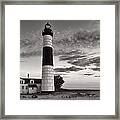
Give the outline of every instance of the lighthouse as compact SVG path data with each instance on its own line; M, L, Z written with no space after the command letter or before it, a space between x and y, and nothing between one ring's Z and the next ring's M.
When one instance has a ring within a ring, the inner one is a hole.
M42 92L47 92L54 91L54 77L53 62L53 48L52 44L53 36L53 32L51 28L51 26L48 22L46 25L45 23L45 27L43 31L42 30L43 42L43 51L42 66L42 84L41 88Z

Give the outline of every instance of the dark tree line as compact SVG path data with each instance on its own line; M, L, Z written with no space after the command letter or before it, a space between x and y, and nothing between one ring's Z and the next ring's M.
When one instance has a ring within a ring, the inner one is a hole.
M59 91L61 89L62 85L64 82L63 77L62 77L59 75L55 75L54 77L54 81L55 91Z

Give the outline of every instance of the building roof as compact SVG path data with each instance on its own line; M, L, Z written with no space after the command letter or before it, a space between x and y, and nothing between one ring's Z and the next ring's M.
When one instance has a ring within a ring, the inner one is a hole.
M34 80L34 83L39 84L41 84L42 80L43 79L33 78L24 78L20 77L20 79L25 80L25 84L31 83L30 82L30 80Z

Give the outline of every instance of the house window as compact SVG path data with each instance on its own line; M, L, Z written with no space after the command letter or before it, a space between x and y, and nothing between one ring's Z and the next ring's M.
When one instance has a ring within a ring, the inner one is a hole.
M26 89L28 89L28 86L26 86Z
M29 82L33 84L34 82L34 80L32 80Z
M24 80L20 80L20 84L24 84Z
M24 86L22 86L22 89L24 89Z

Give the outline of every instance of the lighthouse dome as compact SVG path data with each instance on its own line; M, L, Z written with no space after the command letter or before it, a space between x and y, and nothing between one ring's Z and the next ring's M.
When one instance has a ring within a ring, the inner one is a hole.
M44 36L45 35L51 35L53 38L53 32L51 28L51 25L48 23L46 23L45 26L44 31L42 31L42 35Z

